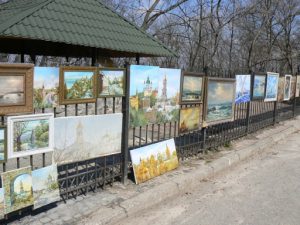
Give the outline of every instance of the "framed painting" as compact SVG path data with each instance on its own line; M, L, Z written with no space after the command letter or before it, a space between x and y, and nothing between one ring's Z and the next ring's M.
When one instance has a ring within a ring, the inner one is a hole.
M59 78L59 68L57 67L34 67L34 99L33 103L35 109L48 108L54 108L58 106L58 100Z
M297 82L297 78L296 76L292 76L291 81L290 97L290 99L291 99L295 98L296 94Z
M296 84L295 97L299 97L300 95L300 75L297 75L296 78Z
M0 124L0 163L6 162L7 160L7 128L5 126L1 126Z
M97 69L93 67L61 67L60 70L59 94L60 100L60 104L73 104L88 103L92 103L96 102L97 90L97 78L96 73Z
M284 90L284 101L286 101L290 100L291 88L292 79L292 75L285 75Z
M266 88L265 97L264 101L266 102L277 101L278 89L279 75L278 73L268 72L267 71Z
M125 69L113 68L99 68L98 71L98 97L121 97L125 95L125 88L126 76L125 78L126 71Z
M279 77L278 88L278 93L277 100L278 102L282 102L284 101L284 97L285 81L285 77Z
M2 218L3 220L5 215L4 202L4 188L0 188L0 221Z
M132 150L130 152L136 184L139 184L177 168L179 164L174 139L168 140L153 144L143 147Z
M179 129L179 133L186 133L194 130L198 130L201 126L201 121L200 117L202 113L201 110L201 106L196 106L198 107L191 107L181 108L180 113Z
M236 75L236 85L235 102L236 104L245 103L250 101L251 99L251 75L249 74L245 75Z
M207 83L206 97L204 115L204 126L212 125L224 122L230 121L234 120L235 93L235 79L215 78L207 78Z
M8 125L8 158L13 158L20 157L53 151L54 123L54 114L35 114L33 115L29 115L8 117L7 121Z
M31 113L33 110L33 64L4 64L0 63L0 115L4 115L20 113Z
M180 91L181 89L180 102L181 104L185 104L202 103L203 99L204 81L205 76L206 75L202 74L187 72L183 72L181 78L181 86Z
M3 188L4 188L4 208L5 214L7 214L29 206L33 205L33 201L32 180L31 167L22 168L2 173L1 175Z
M255 74L253 80L253 86L252 99L255 100L261 100L265 98L266 82L266 75L264 74Z

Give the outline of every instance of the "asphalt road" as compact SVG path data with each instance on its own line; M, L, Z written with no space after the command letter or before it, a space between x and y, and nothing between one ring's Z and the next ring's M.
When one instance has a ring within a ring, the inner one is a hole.
M143 225L231 225L239 224L260 225L300 225L300 132L292 135L287 139L263 155L256 157L244 162L223 174L219 175L213 179L202 182L198 189L192 192L188 192L183 195L143 212L123 220L117 224L128 225L136 224ZM152 200L155 201L155 195Z

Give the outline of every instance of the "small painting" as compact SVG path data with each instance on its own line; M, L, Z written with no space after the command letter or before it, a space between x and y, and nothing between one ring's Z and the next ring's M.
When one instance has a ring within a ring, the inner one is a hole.
M265 100L263 101L268 102L273 101L277 101L278 89L279 75L278 73L268 72L267 74L266 89Z
M250 74L248 75L236 75L236 92L235 103L237 104L249 102L251 98L251 76Z
M0 188L0 221L2 218L3 220L5 215L4 202L4 188Z
M200 118L201 110L201 106L197 107L190 107L182 108L180 111L179 134L180 133L184 133L195 130L199 129L200 125Z
M177 154L174 139L163 141L158 143L139 148L130 151L131 158L134 172L135 180L136 184L139 184L177 168L179 163L178 162Z
M285 75L284 90L284 101L286 101L290 100L291 88L291 84L292 76L290 75Z
M99 79L98 85L99 89L99 93L98 97L117 97L124 96L125 92L124 87L125 89L125 69L101 68L100 67L98 74L98 81Z
M53 122L54 114L34 114L36 115L16 116L12 117L8 117L8 157L13 158L47 152L53 151Z
M6 162L7 156L7 138L6 127L2 126L0 126L0 163L2 162Z
M232 121L234 116L235 90L235 79L208 78L207 81L207 93L206 98L207 96L206 106L205 125L211 125L221 123L221 122Z
M300 75L297 75L296 78L296 84L295 97L299 97L300 95Z
M284 95L285 81L285 77L279 77L278 88L278 94L277 101L279 102L283 102L284 100Z
M92 103L96 102L96 83L97 79L95 75L96 73L96 68L90 67L61 67L60 72L60 90L59 94L60 98L60 104L65 104L88 103Z
M2 180L2 184L4 188L4 204L5 214L7 214L29 206L33 205L32 179L31 171L31 167L24 167L26 168L22 168L15 170L5 172L1 174Z
M184 72L182 75L181 94L181 104L200 103L202 102L203 93L203 89L204 81L203 83L204 78L204 74L200 74Z
M60 195L59 191L58 178L57 166L56 165L53 165L46 167L32 171L33 190L34 204L34 209L36 209L58 201L60 200Z
M297 78L296 76L292 76L291 81L291 88L290 95L290 99L293 99L294 98L296 94L296 90Z
M53 67L35 67L34 70L34 108L38 109L45 108L54 108L58 106L58 99L59 77L59 68Z
M25 103L25 76L16 74L14 76L12 75L5 76L5 75L0 76L0 106L5 106L24 105Z
M253 100L255 100L264 99L265 95L266 79L266 75L259 75L255 74L254 76L253 93Z

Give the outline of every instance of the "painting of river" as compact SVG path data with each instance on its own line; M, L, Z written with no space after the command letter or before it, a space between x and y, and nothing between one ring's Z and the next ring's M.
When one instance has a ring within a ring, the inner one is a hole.
M25 105L25 77L21 75L22 76L18 75L11 76L13 75L2 76L1 74L0 79L0 106L2 106Z

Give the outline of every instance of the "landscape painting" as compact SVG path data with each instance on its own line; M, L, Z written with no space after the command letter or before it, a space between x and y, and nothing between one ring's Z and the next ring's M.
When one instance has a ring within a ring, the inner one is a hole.
M5 162L7 157L6 158L7 150L7 144L6 131L6 127L0 126L0 162Z
M249 102L251 99L251 75L236 75L236 92L235 103L237 104Z
M207 102L205 119L206 125L210 125L233 120L234 112L235 89L235 79L227 79L209 78L207 88Z
M266 76L264 75L256 75L254 76L253 93L253 99L256 100L260 99L264 99L265 95L266 78Z
M179 121L179 104L180 82L181 70L177 69L169 69L150 66L141 66L133 65L130 69L130 125L133 127L144 126L148 124L159 124L175 121Z
M99 71L99 97L113 97L124 96L125 92L124 93L125 83L125 70L123 69L104 69L100 68Z
M279 77L278 86L278 93L277 100L278 102L282 102L284 101L284 97L285 81L285 77Z
M53 151L53 114L36 114L34 115L20 116L8 117L8 157L13 158L30 155L52 151Z
M291 86L290 99L293 99L295 97L296 93L296 89L297 79L296 81L297 77L296 76L292 76L291 81Z
M20 209L33 205L32 179L31 171L31 167L22 168L2 173L1 175L2 179L2 186L4 189L4 208L5 214L7 214Z
M58 177L57 166L53 164L53 165L46 167L45 167L32 171L33 190L34 204L34 209L36 209L58 201L60 200L60 195L58 181Z
M182 108L180 111L179 131L179 133L184 133L195 130L199 129L200 125L200 117L202 113L201 110L201 106L197 107L192 107Z
M189 73L183 73L182 78L181 98L181 103L184 104L194 103L198 103L202 102L203 88L203 75L199 74Z
M296 78L296 84L295 97L299 97L300 95L300 75L297 75Z
M121 152L122 122L122 113L117 113L113 114L109 114L89 116L82 116L62 118L56 118L54 122L55 132L54 140L55 140L53 157L53 161L58 164L62 164L81 161L102 156L116 154Z
M178 161L175 144L174 139L163 141L158 143L139 148L130 151L131 158L135 179L136 184L139 184L153 178L175 169L178 167Z
M53 67L35 67L34 70L34 108L38 109L45 108L53 108L58 106L58 100L59 78L59 68Z
M286 101L290 100L291 87L291 83L292 77L291 75L285 75L284 91L284 100Z
M4 203L4 188L0 188L0 220L4 218L5 214Z
M273 101L277 101L278 90L279 74L277 73L268 72L267 75L266 89L265 102Z
M15 74L17 75L10 75L4 76L6 75L0 75L0 107L3 106L25 105L25 76L23 75L19 75Z

